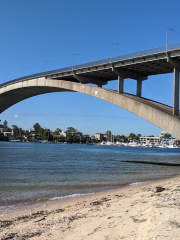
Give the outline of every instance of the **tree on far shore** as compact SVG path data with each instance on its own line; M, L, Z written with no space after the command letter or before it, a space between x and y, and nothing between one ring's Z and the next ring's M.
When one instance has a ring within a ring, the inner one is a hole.
M59 128L56 128L54 132L55 134L60 135L60 133L63 131Z
M74 135L77 131L78 130L72 127L68 127L66 131L66 141L69 142L73 142L73 137Z
M37 123L33 125L34 130L38 133L40 128L41 128L40 124L38 123Z
M137 134L137 135L133 133L130 133L129 138L136 139L134 140L139 140L139 139L141 136L141 134Z
M3 123L3 128L4 126L5 131L7 131L8 125L8 123L6 119Z
M13 129L17 129L19 127L16 125L12 125L11 126Z

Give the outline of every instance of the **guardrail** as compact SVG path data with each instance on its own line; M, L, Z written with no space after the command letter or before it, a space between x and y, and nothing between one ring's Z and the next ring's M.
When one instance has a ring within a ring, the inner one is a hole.
M116 57L109 58L91 62L82 64L76 65L73 66L73 70L75 70L83 68L88 67L96 66L109 63L120 61L142 56L164 52L169 51L175 50L180 48L180 43L176 43L171 45L163 46L159 47L145 50L128 54L121 55ZM62 68L54 70L42 72L35 74L29 75L19 78L9 81L0 85L1 86L11 83L33 78L47 75L51 74L64 72L72 70L72 66L70 67Z

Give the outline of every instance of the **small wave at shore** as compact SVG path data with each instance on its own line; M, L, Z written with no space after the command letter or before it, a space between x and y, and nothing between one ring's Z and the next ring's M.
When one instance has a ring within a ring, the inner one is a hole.
M151 181L146 181L142 182L135 182L128 185L130 186L139 186L147 184L153 182Z
M88 193L82 194L78 193L80 194L74 194L65 196L55 197L54 197L50 199L51 201L55 200L64 199L71 198L75 198L81 196L90 195L95 193Z

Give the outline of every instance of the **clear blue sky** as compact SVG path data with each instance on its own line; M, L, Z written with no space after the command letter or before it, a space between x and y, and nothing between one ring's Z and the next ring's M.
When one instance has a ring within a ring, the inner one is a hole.
M90 0L92 1L78 0L0 0L0 83L4 82L6 74L11 74L6 76L6 81L14 79L22 76L22 70L25 66L29 69L24 69L24 75L27 75L43 71L45 61L52 61L46 64L46 70L51 70L72 65L72 57L75 52L81 54L75 57L75 64L83 63L110 57L111 49L111 44L115 42L120 44L113 47L113 56L129 53L165 45L166 43L166 29L173 28L175 32L169 31L168 38L168 44L180 42L180 29L179 24L180 0L110 0ZM49 128L53 130L58 127L65 131L68 127L72 126L85 133L93 134L97 132L105 132L110 129L116 134L127 135L131 132L138 133L145 135L159 135L161 129L142 119L120 108L109 103L90 96L79 93L53 93L34 97L18 103L2 113L0 116L1 121L8 120L9 126L15 124L24 129L30 129L37 122L43 127ZM173 75L170 74L149 77L148 81L144 81L142 93L143 96L172 106L173 90ZM136 89L136 81L127 79L125 82L125 91L131 93L135 93ZM117 81L113 81L105 87L113 89L117 89Z

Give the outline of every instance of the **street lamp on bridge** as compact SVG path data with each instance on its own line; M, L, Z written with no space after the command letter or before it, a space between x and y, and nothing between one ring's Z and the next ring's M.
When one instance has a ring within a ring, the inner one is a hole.
M46 63L52 63L49 61L45 61L44 66L44 76L45 74L45 69Z
M117 43L112 43L111 46L111 63L112 61L112 55L113 49L113 45L120 45Z
M4 79L4 84L6 81L6 76L11 74L5 74Z
M22 78L23 76L24 69L29 69L26 67L25 66L22 70Z
M171 30L169 31L174 31L174 29L167 29L166 32L166 54L167 56L167 52L168 40L168 31Z
M73 59L72 70L73 72L74 64L74 56L77 55L81 55L79 54L73 54Z

